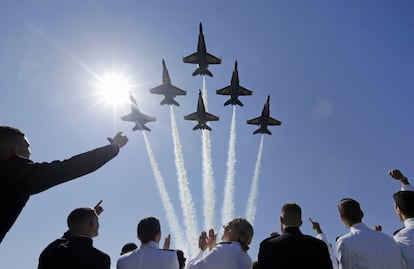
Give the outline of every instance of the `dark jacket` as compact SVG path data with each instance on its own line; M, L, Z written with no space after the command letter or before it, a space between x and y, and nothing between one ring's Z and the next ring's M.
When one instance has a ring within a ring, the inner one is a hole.
M0 234L0 243L17 218L31 195L39 193L56 185L79 177L92 172L99 168L118 154L119 150L118 146L112 145L109 145L78 155L63 161L55 161L48 163L35 163L28 159L16 156L6 160L0 160Z
M311 236L302 234L298 227L288 227L283 231L282 235L268 238L262 241L259 248L257 268L262 269L284 268L293 269L313 268L322 269L331 269L332 265L326 244L322 241Z
M66 243L60 245L56 251L54 259L53 258L51 269L110 269L110 257L103 252L93 247L91 238L75 236L71 236L73 237Z
M41 253L39 257L39 260L38 269L50 269L54 259L56 255L56 252L59 246L66 243L71 239L71 235L69 231L66 231L61 238L57 239L49 244Z

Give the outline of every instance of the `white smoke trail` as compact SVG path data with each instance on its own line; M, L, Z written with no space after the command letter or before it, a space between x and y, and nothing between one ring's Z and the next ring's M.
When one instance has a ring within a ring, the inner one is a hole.
M264 135L262 135L261 138L258 154L253 177L249 196L245 215L247 220L253 225L254 223L256 211L256 204L258 188L259 179L259 175L262 157L264 140Z
M236 136L236 108L237 107L233 106L233 112L230 132L229 147L228 151L227 168L227 173L224 191L224 196L222 214L222 224L226 224L229 221L234 217L234 190L235 172L236 156L235 152Z
M191 193L190 189L188 185L188 180L185 168L181 145L177 126L174 111L172 105L170 109L171 118L173 139L174 147L175 163L177 171L179 191L180 197L181 205L183 212L184 221L186 228L187 242L188 242L191 253L186 252L188 257L193 257L197 254L198 248L198 226L196 217L196 213L194 207Z
M213 172L211 156L211 143L208 130L202 130L202 158L203 180L204 208L205 226L205 231L211 228L215 229L215 217L214 213L215 209L215 185L213 177ZM207 92L205 78L203 75L203 97L206 110L207 110Z
M156 161L150 144L146 136L145 132L142 132L144 137L145 142L147 151L153 170L157 185L167 218L170 230L172 234L172 237L176 240L178 249L187 250L187 246L184 242L183 238L184 238L182 231L180 227L178 219L175 213L167 191L162 177Z

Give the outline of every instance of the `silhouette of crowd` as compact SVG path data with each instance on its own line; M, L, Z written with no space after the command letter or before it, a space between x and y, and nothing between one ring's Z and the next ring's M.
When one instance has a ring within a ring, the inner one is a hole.
M199 253L194 257L186 257L183 251L170 249L171 236L167 235L164 240L163 247L159 247L162 238L160 221L154 217L147 217L139 221L137 228L137 237L140 242L140 247L131 242L124 245L121 250L121 255L115 264L118 269L182 269L209 269L217 268L240 269L257 268L261 269L280 268L359 268L386 269L414 268L414 189L402 172L396 169L389 171L389 175L401 183L401 190L393 194L396 215L405 225L392 236L382 233L380 225L370 229L362 221L364 214L357 200L350 198L339 199L338 209L341 220L349 228L349 232L336 239L336 256L319 223L309 218L317 237L303 234L300 229L302 223L302 209L298 204L290 202L282 206L279 220L282 233L274 232L260 243L257 259L253 262L248 252L254 233L253 227L245 218L234 218L224 225L220 242L217 242L217 232L213 229L201 232L198 243ZM0 192L0 243L14 223L31 195L44 191L54 186L74 179L95 171L118 154L119 150L127 143L128 139L119 132L114 138L108 138L109 145L80 154L63 161L36 163L30 160L30 145L24 133L18 129L6 126L0 126L0 171L3 176ZM103 210L100 202L94 207L83 207L74 209L67 217L68 231L44 248L39 257L38 269L92 268L97 269L109 269L111 265L110 256L93 246L93 238L99 234L99 216Z

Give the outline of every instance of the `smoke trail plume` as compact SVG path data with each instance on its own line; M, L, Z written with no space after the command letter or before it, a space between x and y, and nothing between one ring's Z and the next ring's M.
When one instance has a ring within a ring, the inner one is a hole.
M258 154L253 177L249 196L245 215L247 220L248 220L253 226L255 217L256 211L256 204L258 188L259 179L259 175L262 157L263 148L264 140L264 135L262 135L261 138Z
M202 130L202 158L203 180L204 206L205 229L215 228L215 217L214 213L215 207L215 185L213 177L213 172L211 156L211 143L208 130ZM205 78L203 75L203 97L205 106L207 111L207 92Z
M150 144L144 131L143 133L144 138L148 155L149 156L156 182L164 208L167 218L172 236L177 242L177 248L184 250L187 250L187 245L185 244L183 239L184 237L178 221L178 219L175 213L163 180L156 161Z
M233 112L230 133L228 154L227 165L227 173L224 191L224 196L222 214L222 224L226 224L229 221L234 217L234 192L235 170L236 158L235 154L236 134L236 108L237 107L233 106Z
M194 257L198 250L198 226L196 218L196 213L194 207L191 193L190 189L188 185L188 180L185 168L181 145L177 126L174 111L172 106L170 106L173 139L174 147L175 163L177 171L179 191L180 197L181 205L183 212L184 221L186 229L187 240L191 253L186 254L190 257Z

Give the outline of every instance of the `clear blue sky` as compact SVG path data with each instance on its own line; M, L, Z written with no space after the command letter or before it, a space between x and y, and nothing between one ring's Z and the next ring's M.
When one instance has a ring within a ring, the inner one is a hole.
M331 242L348 231L339 218L336 205L340 198L351 197L359 200L365 213L364 222L369 226L382 223L385 234L390 234L401 226L393 210L392 193L399 189L399 185L388 177L387 169L399 168L414 179L412 160L414 153L413 133L414 37L414 5L412 1L213 1L204 2L182 1L44 1L5 1L0 4L0 124L15 126L25 131L32 145L32 159L39 162L65 158L107 144L106 138L122 130L129 138L129 142L115 159L96 172L32 197L0 246L0 267L5 268L36 268L39 254L48 243L59 237L66 229L66 217L72 209L82 206L92 206L102 198L105 210L100 219L100 234L94 241L95 246L110 255L114 267L122 244L136 240L136 224L142 217L153 215L161 220L164 235L171 232L141 132L131 132L133 124L118 119L129 112L129 105L113 107L92 95L96 78L92 73L102 76L105 70L120 70L133 76L134 93L143 112L157 117L157 122L147 124L153 131L146 133L180 225L184 223L179 198L169 107L159 105L162 96L151 95L148 89L161 83L161 58L165 59L173 84L187 90L187 96L176 98L182 106L174 108L188 178L199 228L204 225L202 183L201 132L191 130L195 123L182 120L182 116L195 111L198 89L202 89L202 78L190 76L196 66L182 63L182 58L196 50L199 22L203 23L208 52L222 58L222 65L209 67L215 77L206 79L209 112L220 116L220 121L211 123L211 152L215 192L217 228L221 228L221 215L232 107L223 107L226 97L215 95L215 90L229 84L234 63L238 59L241 85L254 91L252 96L240 98L246 106L237 108L235 186L235 215L244 216L261 135L252 136L255 126L247 125L245 121L260 114L267 95L271 95L270 101L271 115L283 122L282 126L270 128L274 135L264 137L264 147L260 173L255 222L255 236L248 254L256 261L259 243L273 231L279 231L279 211L284 202L295 201L303 207L303 233L314 234L306 217L319 221Z

